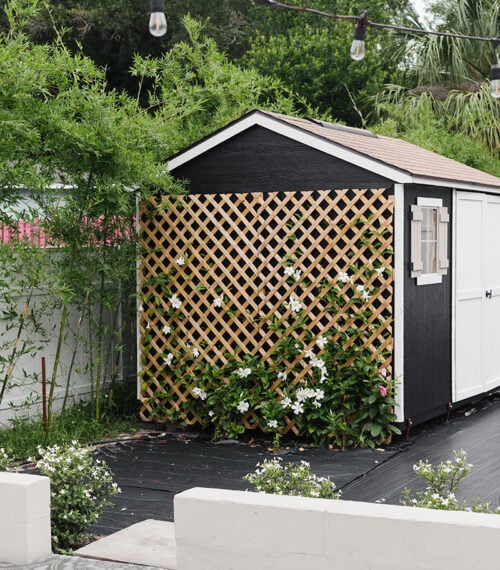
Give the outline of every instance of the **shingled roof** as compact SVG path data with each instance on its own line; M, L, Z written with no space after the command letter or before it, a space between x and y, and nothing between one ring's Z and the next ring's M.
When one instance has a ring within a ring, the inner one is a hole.
M331 155L335 155L374 171L378 171L397 182L410 183L426 183L432 185L444 184L461 188L468 187L480 190L500 191L500 178L486 173L399 139L378 135L364 129L358 129L311 119L297 118L267 111L255 110L245 115L173 157L169 166L171 170L200 154L252 126L259 125L314 147Z

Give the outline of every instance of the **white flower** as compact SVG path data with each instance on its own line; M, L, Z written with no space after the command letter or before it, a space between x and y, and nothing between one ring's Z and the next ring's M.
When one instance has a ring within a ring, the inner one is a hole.
M369 300L371 296L368 292L369 291L363 290L362 295L363 300L367 301Z
M173 353L167 353L169 354L165 357L163 359L166 366L170 366L172 362L174 357Z
M289 397L285 397L280 401L280 405L285 409L290 407L292 403L291 399Z
M287 377L287 373L286 371L282 371L278 373L277 377L281 380L286 381Z
M292 405L291 407L295 415L298 415L304 412L304 410L303 406L301 402L298 401L293 404Z
M236 372L236 373L240 378L244 378L248 377L251 373L252 372L250 368L239 368Z
M245 400L241 400L243 401L240 401L237 407L238 411L242 414L246 413L247 412L249 408L249 403Z
M207 393L200 388L198 387L194 387L192 391L193 395L198 398L202 400L206 400L207 398Z
M215 414L213 410L211 410L208 412L208 416L210 417L213 417Z
M293 274L294 279L295 281L299 281L301 276L301 270L296 270Z
M357 285L356 288L357 291L361 293L365 292L364 291L364 286L362 285Z
M304 352L304 358L306 358L310 360L312 360L315 358L315 354L313 349L310 349Z
M339 272L337 277L338 281L342 282L343 283L352 283L352 281L353 281L351 276L349 276L347 272Z
M278 428L278 424L277 420L269 420L267 424L268 427L272 429L276 429Z
M323 336L318 337L318 338L316 341L316 345L321 349L322 349L326 346L328 341L326 337L322 335Z
M174 309L178 309L181 307L182 303L182 302L179 297L178 298L176 294L173 294L172 297L169 298L169 300L171 304Z
M224 299L222 294L221 296L217 297L214 298L213 302L213 306L217 308L218 308L222 307Z
M167 335L171 333L171 327L167 325L165 325L162 327L162 331L164 335Z
M314 391L309 388L299 388L301 389L297 390L296 396L297 398L297 402L302 403L309 398L314 397Z
M181 266L185 264L185 260L182 256L178 258L175 262L178 266Z
M297 313L301 311L303 307L302 308L302 304L292 293L290 296L289 302L284 304L290 309L290 310Z
M320 389L316 389L314 398L318 400L322 400L323 399L325 395L324 391Z
M199 352L198 348L194 347L192 350L192 354L194 358L198 358L200 356L200 352Z
M138 310L139 312L143 312L144 309L142 305L143 304L139 305Z
M151 327L149 321L146 325L146 330L150 330Z
M381 277L383 274L385 270L385 268L383 267L378 267L380 268L375 268L375 270L379 277Z
M286 276L290 276L289 277L294 275L294 268L291 266L287 266L286 268L285 266L284 272Z

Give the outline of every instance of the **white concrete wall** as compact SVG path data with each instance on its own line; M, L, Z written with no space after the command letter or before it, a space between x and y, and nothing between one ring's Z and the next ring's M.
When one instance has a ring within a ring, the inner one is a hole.
M46 477L34 475L0 472L0 562L22 566L46 559L51 555L50 492L50 480Z
M29 354L22 354L17 361L0 407L0 425L7 424L8 420L17 416L35 416L42 413L42 384L41 380L42 356L46 359L47 392L48 397L55 360L62 309L50 307L43 314L40 325L47 333L46 337L35 332L32 327L26 325L21 336L19 346L25 345L32 347ZM65 340L62 349L54 394L55 399L53 409L57 410L61 407L65 393L67 380L73 357L74 362L71 372L68 406L74 401L89 398L92 390L92 361L89 352L92 343L96 342L89 331L88 323L85 318L80 325L81 311L78 307L71 307L65 333ZM8 329L6 323L0 322L0 348L5 343L14 340L17 334L17 328ZM43 307L46 298L42 292L36 292L31 302L32 308ZM111 377L115 363L116 355L108 360L108 377ZM116 317L108 312L106 317L110 326L117 326ZM18 309L21 314L27 300L19 299ZM12 350L12 346L4 350L4 357L8 359ZM119 371L118 382L122 379ZM5 374L5 366L0 370ZM97 306L95 310L96 316L98 311ZM94 345L94 360L96 350Z
M195 488L175 496L175 525L177 556L177 570L418 570L500 570L500 555L498 551L500 540L500 515L442 511L387 505L272 495L213 489Z

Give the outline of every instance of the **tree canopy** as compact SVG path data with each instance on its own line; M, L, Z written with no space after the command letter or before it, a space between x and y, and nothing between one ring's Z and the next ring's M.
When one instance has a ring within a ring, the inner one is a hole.
M432 150L496 175L500 175L500 100L490 97L487 80L492 60L492 46L488 42L430 36L423 36L412 40L406 85L389 85L374 98L372 122L379 123L379 129L389 135L401 137ZM467 35L482 37L495 37L500 27L500 4L495 0L437 0L432 3L436 29Z

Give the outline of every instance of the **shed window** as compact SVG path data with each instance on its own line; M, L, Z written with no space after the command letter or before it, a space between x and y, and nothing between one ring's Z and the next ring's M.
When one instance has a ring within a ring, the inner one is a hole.
M449 263L448 256L448 228L449 218L448 209L442 206L442 199L417 198L417 204L411 206L411 276L417 278L417 285L441 283L443 275L447 273Z

